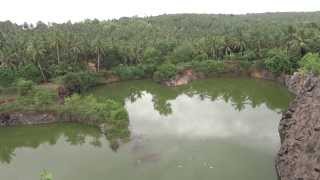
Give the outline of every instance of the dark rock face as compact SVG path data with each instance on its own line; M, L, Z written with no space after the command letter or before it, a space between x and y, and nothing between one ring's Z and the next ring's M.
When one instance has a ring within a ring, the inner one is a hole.
M53 114L47 113L20 113L16 112L14 113L1 113L0 116L0 127L4 127L22 125L27 125L42 124L46 124L56 122L57 119L56 118Z
M296 99L290 104L287 112L283 113L283 115L279 125L279 132L281 140L281 146L276 161L276 167L280 180L320 180L320 78L312 75L306 76L296 73L294 75L286 79L285 83L289 90L297 95Z
M63 86L59 86L57 90L58 92L58 101L60 104L64 104L64 102L65 98L71 95L70 91Z

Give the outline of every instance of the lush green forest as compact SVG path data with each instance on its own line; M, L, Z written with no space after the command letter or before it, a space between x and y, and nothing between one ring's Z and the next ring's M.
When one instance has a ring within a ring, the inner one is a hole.
M205 71L217 71L219 63L225 60L241 61L248 64L257 63L275 73L291 73L301 66L308 70L319 71L320 33L320 12L311 13L274 13L239 15L222 15L190 14L166 15L141 18L137 17L123 18L105 21L91 20L75 23L68 22L61 24L39 22L35 25L29 24L18 25L8 21L0 23L0 77L2 86L10 85L20 77L37 83L48 81L71 72L77 73L88 69L88 63L94 64L96 71L103 72L111 70L124 79L150 77L158 79L167 79L173 76L182 69L190 66ZM300 62L307 53L308 55L304 61Z

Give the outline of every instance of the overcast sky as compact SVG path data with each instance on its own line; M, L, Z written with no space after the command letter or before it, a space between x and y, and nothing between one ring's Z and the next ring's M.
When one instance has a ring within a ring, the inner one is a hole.
M125 16L146 16L163 14L182 13L207 13L214 14L221 13L234 14L287 11L320 11L320 0L0 0L1 7L0 14L0 21L9 20L20 24L24 22L30 22L34 23L40 20L44 22L65 22L69 20L75 22L87 19L92 19L96 18L101 20L117 18Z

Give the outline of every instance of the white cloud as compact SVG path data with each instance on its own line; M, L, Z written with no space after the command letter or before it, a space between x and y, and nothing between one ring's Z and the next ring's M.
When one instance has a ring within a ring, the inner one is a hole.
M229 13L238 14L258 12L296 11L315 11L320 10L320 0L240 0L158 0L103 0L30 0L26 1L22 0L1 0L0 20L10 20L18 23L29 22L36 22L39 20L46 22L64 22L68 20L75 21L80 21L88 18L91 19L96 18L101 19L107 19L118 18L124 16L135 16L133 15L144 16L157 15L167 13L167 14L176 13Z

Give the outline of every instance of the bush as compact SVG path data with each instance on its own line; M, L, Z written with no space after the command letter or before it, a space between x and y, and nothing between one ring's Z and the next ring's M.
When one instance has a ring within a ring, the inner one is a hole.
M70 97L66 99L65 104L62 110L62 113L68 113L75 114L85 119L93 121L97 121L99 123L107 123L109 128L107 136L121 138L128 137L129 133L128 127L129 123L128 118L128 114L126 110L121 103L111 100L106 99L102 101L98 101L98 99L91 95L83 97L77 94L75 94Z
M31 92L34 88L34 84L33 82L29 80L19 79L18 81L17 79L16 85L18 92L18 94L22 96L25 95L26 95Z
M204 73L205 75L216 74L222 73L224 69L224 65L223 62L214 60L207 60L203 61L196 61L192 62L192 66L195 71L198 72Z
M83 97L77 94L75 94L70 97L66 98L65 102L64 109L65 112L69 112L76 113L83 117L96 117L94 118L102 123L104 123L121 120L127 120L128 116L126 111L122 104L112 100L106 99L102 101L98 101L98 99L91 95Z
M157 81L169 80L170 79L174 77L177 73L177 69L175 65L171 63L165 63L161 65L157 68L157 69L153 76L153 78Z
M48 70L49 70L49 73L51 77L54 77L63 76L69 73L70 72L78 72L83 71L84 68L79 65L73 65L65 63L61 63L59 64L51 65Z
M184 43L174 49L170 56L171 56L172 62L177 63L186 62L190 62L193 58L193 50L194 48L192 44L188 43Z
M275 49L268 51L267 56L267 57L264 62L267 69L272 72L277 74L284 73L292 73L294 70L294 66L293 62L291 62L285 51L277 49Z
M80 93L86 91L90 88L95 86L101 82L100 77L96 74L88 72L80 72L76 73L74 72L70 72L72 73L68 73L64 76L61 79L62 84L71 92L75 92Z
M121 65L113 69L113 72L117 75L122 79L124 80L135 79L140 79L145 77L145 71L143 67L144 66L137 65L139 66L127 66Z
M183 63L178 63L176 66L176 71L179 72L183 72L184 70L192 68L192 62L181 62Z
M53 92L48 90L35 88L31 90L26 94L22 95L20 95L17 99L20 106L21 104L22 108L30 108L36 110L38 110L46 108L51 105L55 104L56 96L57 95Z
M240 62L240 66L241 70L248 70L253 64L253 62L248 60L241 60Z
M39 89L34 92L34 97L33 104L37 106L42 106L51 105L55 103L56 95L55 93L48 90Z
M0 86L7 86L5 87L12 85L12 83L16 80L17 74L17 72L15 70L7 68L2 67L1 69L0 67Z
M39 83L43 80L42 77L41 73L37 66L36 66L32 64L28 64L28 65L23 66L19 68L19 77L24 78L22 79L30 80L34 82Z
M320 74L320 55L317 53L308 53L303 57L299 63L300 67L301 65L301 70L307 72L318 74Z

